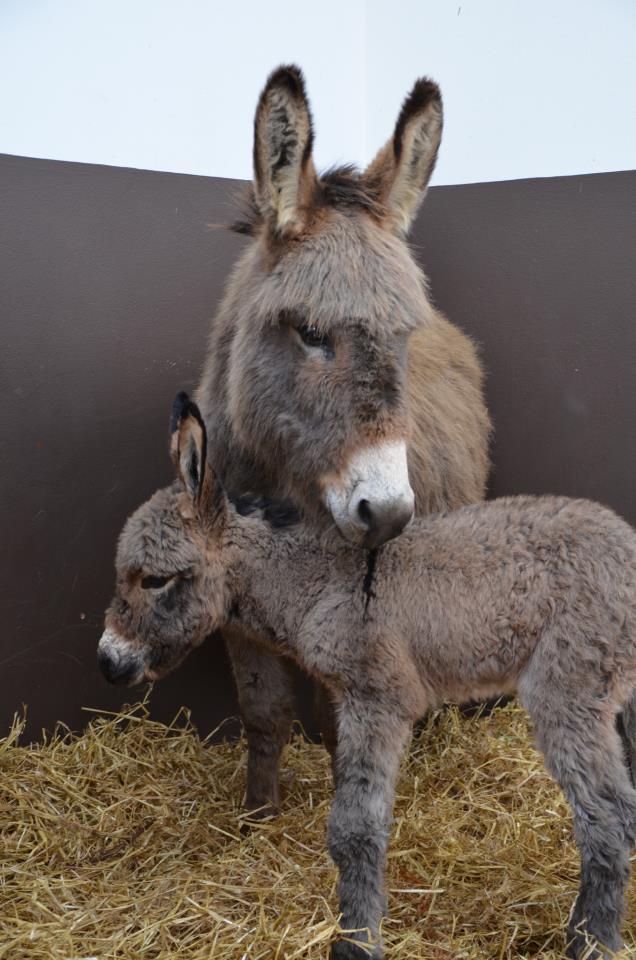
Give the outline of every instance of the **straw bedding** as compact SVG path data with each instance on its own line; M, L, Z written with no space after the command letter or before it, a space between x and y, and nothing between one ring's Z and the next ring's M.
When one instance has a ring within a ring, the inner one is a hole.
M325 751L296 734L284 761L285 794L280 818L249 826L241 807L246 749L243 742L214 745L199 740L184 711L169 727L151 721L143 704L116 715L95 715L82 737L62 729L38 747L19 746L20 722L0 745L0 958L11 960L211 960L325 958L337 922L336 875L325 848L325 823L330 797L330 775ZM530 744L527 717L518 707L510 706L476 722L448 710L430 721L415 740L399 781L388 875L390 918L384 925L388 956L397 960L474 960L539 957L554 960L562 956L564 930L576 887L577 864L567 807ZM636 931L636 880L631 891L625 934L632 950Z

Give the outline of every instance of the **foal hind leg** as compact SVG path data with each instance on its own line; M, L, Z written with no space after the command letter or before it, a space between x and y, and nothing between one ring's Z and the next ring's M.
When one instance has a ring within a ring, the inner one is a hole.
M544 755L547 768L559 783L572 808L575 836L581 857L580 889L569 921L567 956L579 960L584 957L596 960L609 957L623 946L620 932L625 890L629 876L629 858L634 839L636 820L636 796L623 759L621 742L615 726L615 716L608 703L583 689L551 698L546 693L550 681L534 676L520 686L520 697L533 718L537 743ZM597 942L591 949L590 940Z
M248 745L246 795L246 807L259 818L277 813L279 805L279 768L283 749L289 740L295 705L291 665L243 636L239 631L233 629L224 633L236 683L241 717Z
M617 728L623 744L625 760L631 779L632 783L636 788L636 693L633 693L623 708L622 712L617 718Z

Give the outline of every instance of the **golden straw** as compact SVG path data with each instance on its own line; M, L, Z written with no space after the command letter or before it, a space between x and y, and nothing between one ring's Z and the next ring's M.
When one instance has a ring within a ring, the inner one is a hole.
M146 704L136 704L119 714L95 713L83 735L77 737L61 726L40 746L20 746L23 722L17 718L9 736L0 742L0 960L304 960L324 960L337 925L336 873L325 848L325 822L332 794L327 753L297 733L284 755L282 815L259 824L247 824L242 802L246 750L244 742L201 742L183 710L168 727L150 719ZM525 712L511 705L484 719L465 718L451 709L430 718L414 740L398 784L392 845L388 862L389 918L383 925L387 956L396 960L501 960L511 958L561 959L568 914L575 896L578 866L567 805L532 747ZM632 953L636 944L636 879L630 890L625 934Z

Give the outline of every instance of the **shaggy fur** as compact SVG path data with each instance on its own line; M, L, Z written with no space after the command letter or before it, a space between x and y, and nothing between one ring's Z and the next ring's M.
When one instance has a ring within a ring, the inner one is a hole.
M246 217L238 228L253 238L232 273L212 328L207 360L196 396L209 433L211 458L226 488L238 495L250 493L293 502L317 530L334 522L325 501L325 485L338 479L356 450L382 442L407 442L409 474L417 515L482 500L488 471L489 420L483 397L481 368L473 343L432 307L426 283L403 238L427 189L442 131L442 104L438 87L431 80L418 81L403 106L393 135L365 173L343 167L318 177L312 159L313 126L302 75L297 67L280 67L267 81L256 110L254 144L255 173ZM294 712L291 676L283 660L243 642L237 630L228 644L249 746L248 806L276 808L278 797L278 764ZM334 743L327 704L322 704L324 741ZM309 347L302 339L312 329L317 346Z
M291 658L328 687L337 707L338 728L336 793L328 828L328 846L340 873L339 893L343 928L369 931L373 958L382 957L378 926L385 909L383 878L397 771L414 720L441 703L516 691L533 718L537 743L572 807L582 865L580 889L568 929L570 957L604 957L621 946L620 925L636 822L636 799L614 722L625 704L633 762L636 671L636 532L608 509L592 502L552 497L515 497L417 519L400 538L382 547L375 555L371 593L364 552L329 532L318 537L306 524L276 527L255 511L243 516L234 510L205 461L205 437L195 411L185 404L174 444L178 482L156 494L130 518L120 539L117 557L117 595L106 615L106 631L99 646L102 663L130 683L163 676L212 630L229 625L251 641ZM337 958L365 957L363 949L343 940L333 947ZM161 574L171 577L160 589L143 589L143 577ZM585 953L587 936L599 942L595 953Z

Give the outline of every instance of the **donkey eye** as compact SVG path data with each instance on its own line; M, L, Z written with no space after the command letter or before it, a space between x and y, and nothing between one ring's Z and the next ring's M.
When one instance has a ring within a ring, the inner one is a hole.
M173 579L173 575L167 576L161 576L149 575L142 578L141 583L141 587L144 589L158 589L164 586Z
M326 355L333 355L333 347L331 339L328 335L318 330L318 328L312 325L303 325L296 328L303 343L307 346L313 348L322 348Z

